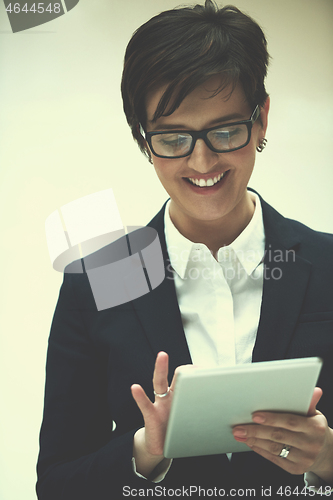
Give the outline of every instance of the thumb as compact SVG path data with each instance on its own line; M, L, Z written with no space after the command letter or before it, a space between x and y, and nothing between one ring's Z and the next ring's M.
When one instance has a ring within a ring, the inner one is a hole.
M322 389L318 387L315 387L312 397L307 416L312 416L316 414L316 406L321 398L323 393Z

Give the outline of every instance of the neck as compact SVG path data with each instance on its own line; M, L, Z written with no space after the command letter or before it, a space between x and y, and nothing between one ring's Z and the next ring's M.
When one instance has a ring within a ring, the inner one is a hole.
M231 212L218 219L212 220L201 220L190 217L186 214L180 214L173 209L172 200L170 206L170 217L173 223L180 233L188 239L196 243L202 243L206 245L213 254L215 256L218 251L221 247L229 245L237 238L250 222L254 213L255 205L254 199L247 190L243 202L238 204Z

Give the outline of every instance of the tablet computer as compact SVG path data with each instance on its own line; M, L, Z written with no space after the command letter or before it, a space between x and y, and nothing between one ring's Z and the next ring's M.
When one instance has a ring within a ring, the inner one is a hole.
M295 413L305 415L307 413L322 364L322 359L313 357L252 363L228 367L180 369L176 380L164 447L164 457L175 458L245 451L250 451L249 447L235 440L232 434L232 428L238 424L253 423L251 417L252 413L259 410Z

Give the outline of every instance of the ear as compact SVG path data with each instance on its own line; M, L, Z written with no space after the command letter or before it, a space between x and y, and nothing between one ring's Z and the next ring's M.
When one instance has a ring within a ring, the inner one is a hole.
M261 117L262 124L263 136L264 138L266 133L268 122L268 115L270 107L270 97L268 96L264 104L261 108L260 119Z

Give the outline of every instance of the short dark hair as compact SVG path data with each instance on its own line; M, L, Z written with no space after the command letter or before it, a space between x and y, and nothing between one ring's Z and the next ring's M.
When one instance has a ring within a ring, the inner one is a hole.
M139 129L139 122L145 129L146 123L146 94L151 90L167 84L166 89L158 105L153 119L169 115L175 111L187 95L214 75L223 75L223 82L212 96L224 89L231 84L233 90L238 82L241 84L248 102L252 106L264 104L268 96L264 84L269 58L266 39L259 25L250 17L233 6L226 6L220 9L212 0L206 0L204 5L198 5L165 11L153 17L135 31L126 49L121 87L124 111L134 138L138 143L141 150L151 160L150 155Z

